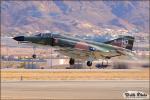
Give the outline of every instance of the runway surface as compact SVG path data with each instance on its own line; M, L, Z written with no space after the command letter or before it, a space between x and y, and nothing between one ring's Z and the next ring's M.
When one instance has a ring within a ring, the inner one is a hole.
M142 91L147 93L148 95L149 93L149 81L147 80L105 80L85 81L73 81L69 80L71 81L5 81L1 82L1 98L4 99L37 99L35 100L42 99L123 99L123 93L127 91Z

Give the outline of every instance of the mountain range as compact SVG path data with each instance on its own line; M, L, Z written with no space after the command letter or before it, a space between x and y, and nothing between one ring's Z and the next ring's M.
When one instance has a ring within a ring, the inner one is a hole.
M11 36L21 34L27 34L25 33L32 34L33 32L37 32L46 31L44 30L52 31L70 33L75 33L84 34L89 33L94 34L94 33L98 34L102 33L104 28L128 30L131 30L135 28L142 32L150 33L149 32L149 0L115 0L99 0L101 1L95 0L64 0L40 1L36 0L26 1L8 1L2 0L1 3L1 30L2 36Z

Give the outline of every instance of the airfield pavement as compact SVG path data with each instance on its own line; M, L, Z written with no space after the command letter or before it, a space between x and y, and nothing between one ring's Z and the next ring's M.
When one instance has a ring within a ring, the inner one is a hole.
M123 99L123 93L129 91L141 91L146 93L149 94L149 70L125 69L103 69L99 70L93 69L88 69L84 70L80 69L75 70L73 69L61 69L57 70L53 69L49 70L17 70L19 69L14 70L10 69L11 70L1 70L1 99L4 100L8 99L9 100L18 99L18 100L22 99L26 100L29 99L33 99L37 100L42 99ZM22 78L19 77L22 76Z
M67 81L60 81L52 80L50 81L6 81L1 83L1 99L7 99L11 100L15 99L21 100L21 99L25 100L32 99L36 100L43 99L92 99L90 100L97 99L109 99L113 100L120 99L124 99L123 97L123 93L129 91L141 91L146 93L149 94L149 81L147 80L97 80L89 81L85 80Z

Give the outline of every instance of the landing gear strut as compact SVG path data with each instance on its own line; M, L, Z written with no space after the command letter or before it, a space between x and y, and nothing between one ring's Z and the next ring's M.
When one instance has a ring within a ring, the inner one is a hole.
M70 58L69 63L70 65L74 65L75 61L73 58Z
M34 52L32 56L33 59L37 59L35 58L37 57L35 53L36 47L34 45L33 50Z

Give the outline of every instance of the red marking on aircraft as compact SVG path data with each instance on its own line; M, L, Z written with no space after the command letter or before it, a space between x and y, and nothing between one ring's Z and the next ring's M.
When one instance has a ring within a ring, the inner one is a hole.
M89 48L88 44L83 42L77 42L75 46L76 49L88 50Z

